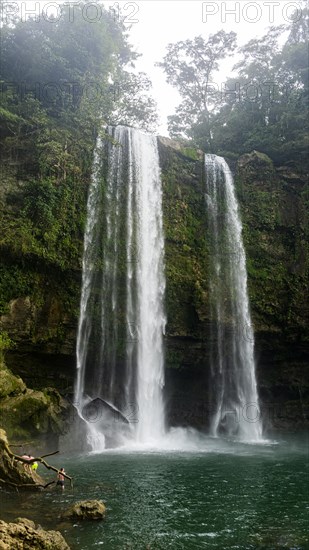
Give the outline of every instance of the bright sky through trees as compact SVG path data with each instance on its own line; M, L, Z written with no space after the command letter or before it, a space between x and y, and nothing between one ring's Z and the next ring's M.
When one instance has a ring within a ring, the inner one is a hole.
M166 117L172 114L180 99L177 91L167 84L162 70L154 65L164 57L167 44L201 35L205 38L221 29L227 32L232 30L237 33L238 45L243 45L256 36L263 36L269 26L291 23L297 17L302 17L302 10L306 4L301 0L295 1L286 0L228 1L172 0L119 0L102 2L105 7L113 10L115 17L123 19L130 35L130 42L142 56L137 63L137 69L146 72L153 82L153 95L158 104L160 119L159 133L167 135ZM37 1L21 0L15 2L1 1L3 11L16 9L17 15L25 20L31 16L38 16L40 9L45 8L45 19L52 21L52 16L61 17L61 3L70 4L72 24L74 20L74 5L79 5L79 0L58 1L46 0ZM91 30L91 22L100 17L99 3L90 1L84 15L88 22ZM217 85L220 85L231 72L234 60L228 59L222 63Z

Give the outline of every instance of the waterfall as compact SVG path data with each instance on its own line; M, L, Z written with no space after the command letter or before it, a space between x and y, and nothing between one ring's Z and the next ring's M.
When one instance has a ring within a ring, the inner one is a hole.
M232 175L228 166L223 158L213 155L205 155L206 188L206 202L209 222L210 284L210 307L212 331L211 336L211 367L213 403L211 433L215 436L223 432L229 435L234 435L244 440L260 440L262 433L254 361L254 337L250 314L247 286L246 260L242 237L242 228Z
M132 137L132 166L135 170L136 208L136 251L138 260L136 264L136 325L138 337L137 346L137 396L138 412L137 435L139 441L144 442L151 438L158 441L163 435L165 430L164 421L164 410L162 394L164 378L163 336L166 322L163 304L165 287L164 266L163 267L164 245L162 207L162 193L157 145L157 139L152 136L146 136L139 132L130 130Z
M144 443L161 438L165 431L165 418L162 392L164 384L164 367L163 336L165 328L164 297L165 288L164 265L164 243L162 213L162 195L157 140L154 136L144 134L134 128L118 127L108 129L108 139L97 142L87 208L87 220L84 243L82 286L77 343L77 378L75 388L75 404L80 416L86 421L90 446L94 449L123 444L129 438Z

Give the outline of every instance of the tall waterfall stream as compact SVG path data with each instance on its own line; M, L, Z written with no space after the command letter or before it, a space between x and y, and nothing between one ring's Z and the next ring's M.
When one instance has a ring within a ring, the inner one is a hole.
M211 355L212 385L214 408L211 431L216 437L221 431L230 435L235 435L244 440L260 440L262 433L255 372L254 353L254 337L250 314L247 284L246 260L242 236L242 229L231 171L223 158L213 155L205 155L206 195L209 229L210 267L210 305L213 330Z
M129 439L144 443L161 439L165 431L165 418L162 392L164 377L163 335L166 323L163 303L165 287L164 268L164 243L162 217L162 196L157 141L154 136L144 134L135 129L120 127L109 130L111 140L108 147L107 168L104 177L101 159L102 143L98 143L95 158L93 175L88 202L88 215L84 244L83 277L77 349L77 359L78 373L75 394L75 401L81 416L88 421L88 438L92 447L96 449L104 448L106 432L114 445ZM123 356L121 368L116 363L116 354ZM123 421L127 417L129 425Z

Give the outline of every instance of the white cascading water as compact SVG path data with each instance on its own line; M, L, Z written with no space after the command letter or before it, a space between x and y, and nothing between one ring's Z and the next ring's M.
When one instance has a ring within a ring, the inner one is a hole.
M246 260L242 237L242 228L232 175L228 166L224 159L215 155L205 155L206 199L209 224L210 279L210 302L212 322L211 347L211 358L213 406L213 414L210 433L215 436L224 433L245 440L257 441L261 439L262 431L255 373L254 350L254 337L250 314L247 286Z
M96 149L93 174L87 206L87 223L84 241L83 273L77 346L77 379L75 389L75 404L80 416L86 421L89 444L93 450L100 450L107 446L115 446L125 443L130 438L141 443L148 443L161 438L165 431L165 418L162 391L164 383L164 367L163 336L166 322L163 303L165 288L164 265L164 244L162 214L162 194L157 143L157 139L153 136L144 134L137 130L120 126L109 130L110 137L106 162L107 167L104 172L104 144L99 139ZM118 412L127 418L129 426L122 422L115 422Z
M134 130L130 129L132 160L130 164L135 182L135 207L128 218L132 220L135 212L136 224L136 251L137 261L130 266L135 265L136 271L136 285L135 326L137 330L137 401L138 409L137 438L139 442L156 441L161 439L165 431L165 418L162 391L164 383L164 368L163 337L166 321L163 302L165 289L164 263L164 246L162 204L162 192L157 144L157 138ZM127 313L129 326L131 311L128 302Z

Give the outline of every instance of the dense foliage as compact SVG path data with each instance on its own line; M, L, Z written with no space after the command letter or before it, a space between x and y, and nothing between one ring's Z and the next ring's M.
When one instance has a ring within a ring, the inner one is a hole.
M111 13L102 9L102 17L90 23L83 16L83 4L78 2L71 20L68 6L63 5L62 17L54 21L50 19L4 20L2 26L0 130L0 148L2 156L2 184L0 190L0 249L3 261L0 267L0 313L7 313L14 299L29 297L30 301L21 305L35 319L43 312L30 336L36 342L53 338L55 344L78 314L83 236L86 212L86 199L91 173L95 141L102 123L135 125L145 129L153 128L156 118L154 102L149 95L150 82L145 73L134 73L133 66L137 56L131 49L123 26ZM184 98L175 115L169 117L172 136L186 138L181 155L192 161L197 158L195 146L234 158L253 149L267 153L276 164L291 164L282 180L289 190L295 180L293 194L302 205L309 193L300 182L299 173L306 170L308 76L307 59L307 36L308 12L303 10L301 18L288 28L271 28L262 41L252 40L241 50L235 77L226 82L223 92L214 85L221 60L236 54L236 34L220 31L206 38L199 37L170 45L162 66L170 83L178 88ZM202 246L204 235L203 217L204 207L202 186L193 187L190 179L175 159L163 174L164 190L164 215L166 240L167 306L171 333L185 333L185 324L190 326L195 337L198 333L198 315L203 320L207 315L207 251ZM279 235L302 266L306 261L298 258L304 253L307 236L305 219L300 206L297 230L295 222L285 234L285 220L280 221L280 214L271 214L278 201L277 195L259 187L259 193L250 185L253 175L245 179L248 188L241 198L245 223L245 235L249 249L249 277L256 280L253 301L261 304L256 318L263 318L266 310L273 325L279 318L283 327L288 325L283 303L278 293L278 304L270 308L265 281L269 283L269 295L273 289L271 277L277 267L276 283L283 297L289 291L298 307L305 269L289 283L275 254L272 265L265 268L265 258L259 261L255 240L267 241L263 232L271 234L276 229ZM290 307L291 324L299 315ZM176 311L176 295L184 306ZM271 176L263 170L263 177L268 180Z
M236 34L220 31L204 40L201 36L169 45L167 53L160 65L166 73L167 81L177 88L183 99L175 114L169 117L169 129L173 137L189 139L204 150L235 157L242 153L255 149L267 154L278 164L289 163L304 171L308 166L308 20L308 9L304 8L300 17L293 18L293 23L285 26L271 27L266 35L260 39L253 39L237 52L240 59L234 67L234 76L228 79L223 86L216 83L216 78L219 62L236 51Z
M90 11L97 7L90 2L79 2L72 12L69 3L61 5L61 17L46 16L22 19L17 15L11 17L3 10L1 53L0 147L3 160L2 170L3 180L0 196L5 211L0 230L0 245L3 251L14 252L15 257L38 257L61 268L76 267L80 265L87 187L89 182L96 136L104 124L133 124L149 130L156 124L155 103L148 94L151 84L145 73L134 73L134 60L138 57L129 45L124 25L114 17L113 13L101 8L100 17L91 17Z

